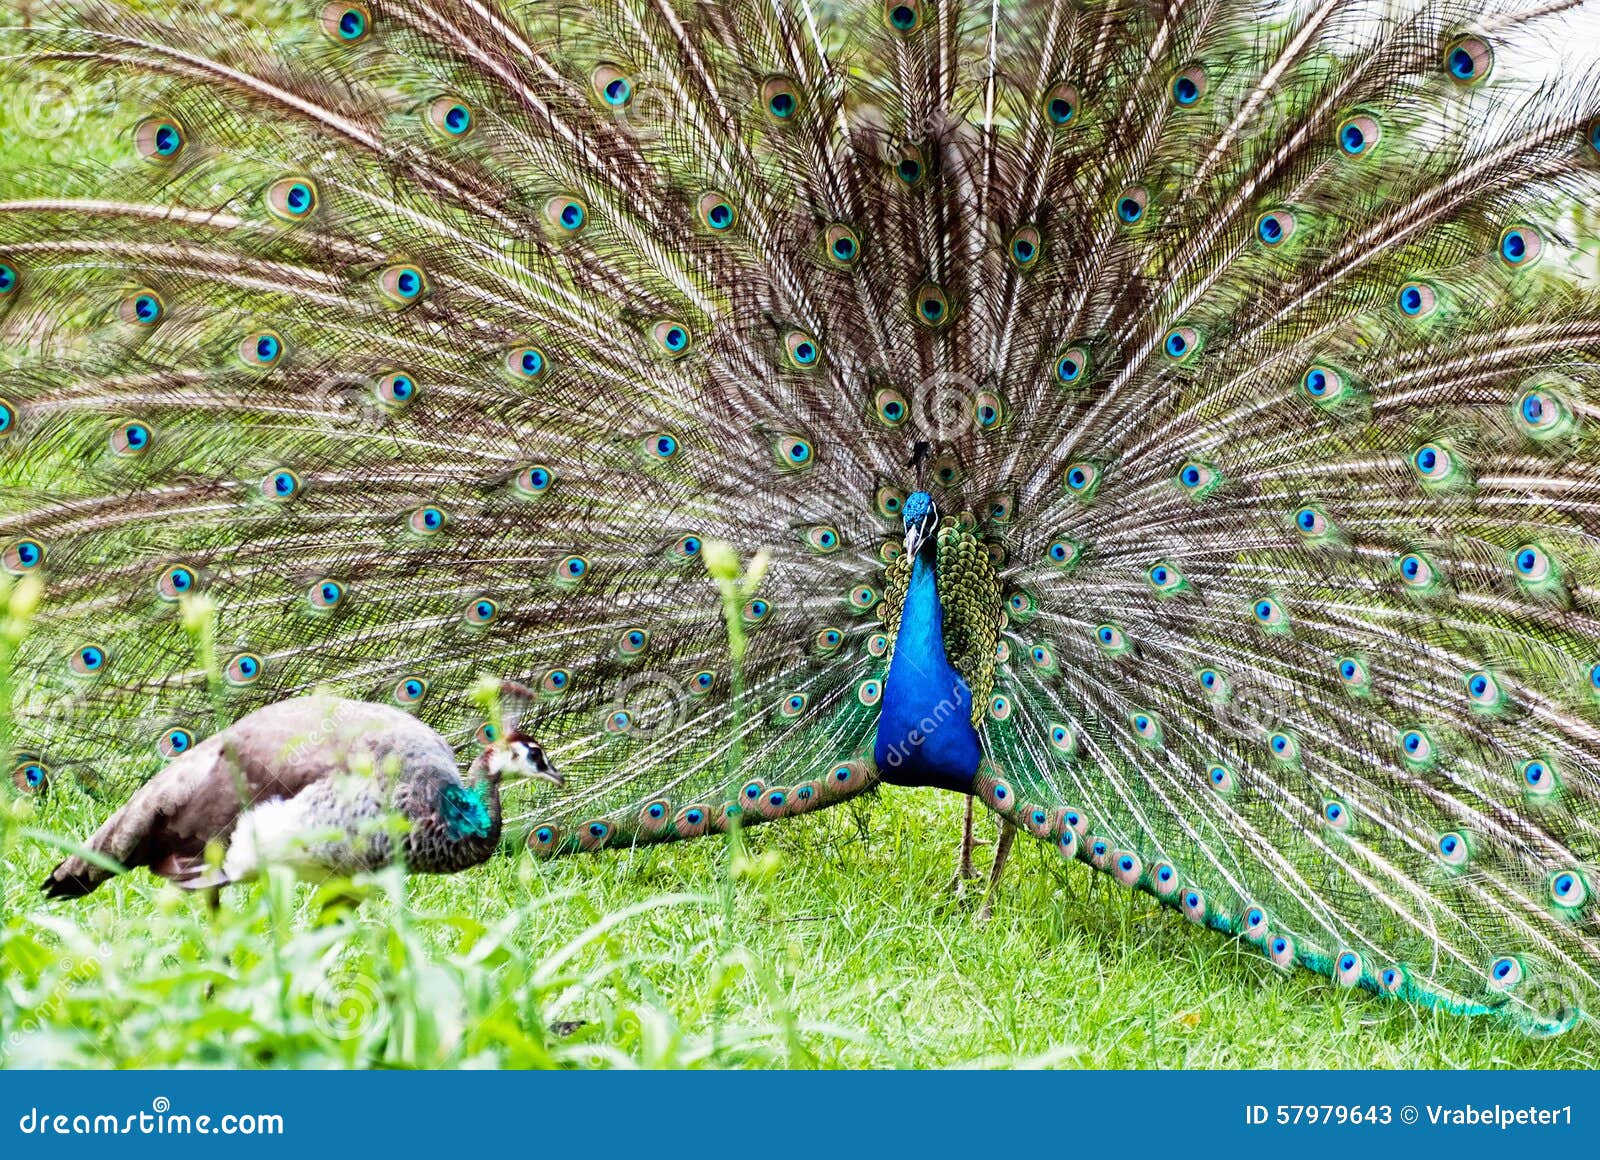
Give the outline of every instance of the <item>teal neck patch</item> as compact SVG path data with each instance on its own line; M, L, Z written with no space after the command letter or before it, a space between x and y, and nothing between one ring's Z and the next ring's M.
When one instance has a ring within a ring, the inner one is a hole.
M451 840L487 837L492 829L493 821L486 797L486 787L448 785L441 790L438 800L438 810L447 834Z

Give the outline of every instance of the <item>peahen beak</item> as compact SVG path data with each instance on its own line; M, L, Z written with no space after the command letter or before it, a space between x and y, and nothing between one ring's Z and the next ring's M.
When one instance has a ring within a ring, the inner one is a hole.
M565 779L554 766L541 746L536 743L521 737L512 737L493 760L507 779L528 780L543 780L557 788L565 787Z

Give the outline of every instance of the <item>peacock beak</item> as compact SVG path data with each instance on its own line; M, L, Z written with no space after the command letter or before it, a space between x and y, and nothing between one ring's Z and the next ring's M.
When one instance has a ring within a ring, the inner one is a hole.
M936 521L930 517L926 516L907 527L905 535L905 551L909 557L915 557L923 545L927 543L931 535Z

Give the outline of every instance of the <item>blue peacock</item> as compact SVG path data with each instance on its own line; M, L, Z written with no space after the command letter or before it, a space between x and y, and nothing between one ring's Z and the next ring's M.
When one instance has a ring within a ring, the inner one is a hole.
M1569 1028L1600 1002L1600 299L1586 265L1578 206L1600 190L1600 74L1592 67L1537 86L1521 65L1572 5L1203 0L771 0L374 0L275 6L270 28L197 4L151 13L92 1L42 6L5 37L6 68L79 94L123 144L115 158L7 176L1 208L0 563L44 582L42 613L19 651L12 761L23 784L76 775L109 799L215 732L215 689L231 718L322 688L404 709L459 744L482 726L467 692L483 670L531 687L527 723L566 784L507 824L540 857L682 839L806 815L866 792L957 792L1001 819L996 871L1017 831L1291 967L1433 1009L1504 1017L1535 1033ZM732 606L738 665L706 558L717 541L768 566ZM218 680L196 662L181 611L201 593L217 610Z

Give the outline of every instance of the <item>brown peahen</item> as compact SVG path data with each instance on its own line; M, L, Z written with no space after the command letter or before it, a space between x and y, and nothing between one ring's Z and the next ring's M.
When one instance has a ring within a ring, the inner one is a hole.
M565 790L514 825L539 855L633 846L796 817L885 783L960 792L1052 848L1290 966L1433 1008L1502 1015L1537 1033L1567 1028L1600 1002L1600 301L1579 208L1600 190L1600 87L1594 62L1540 85L1525 66L1540 39L1561 35L1571 3L1152 0L707 0L391 0L260 6L48 4L3 40L10 74L78 99L121 148L89 163L7 175L0 210L0 327L13 352L0 384L0 550L6 570L46 577L45 610L19 655L18 768L137 773L204 741L210 693L175 610L190 592L215 601L231 712L327 687L397 705L461 741L479 726L465 691L484 668L535 687L531 724L567 777ZM730 603L702 564L715 540L769 559L760 583Z

